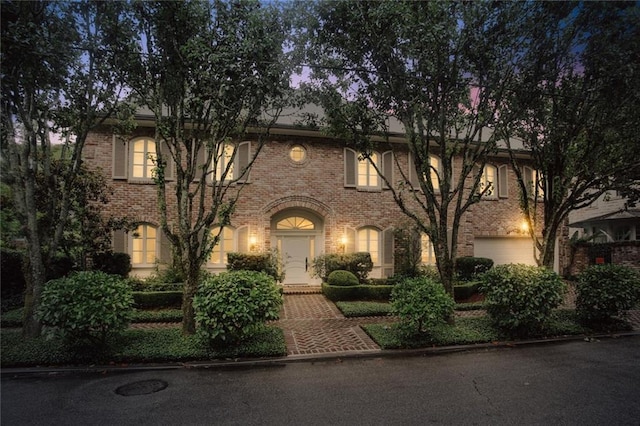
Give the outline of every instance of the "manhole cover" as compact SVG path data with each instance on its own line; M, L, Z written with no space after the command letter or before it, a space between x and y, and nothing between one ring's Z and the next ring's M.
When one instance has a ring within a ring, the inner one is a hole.
M162 380L154 379L149 379L151 380L146 380L134 382L118 387L115 391L118 395L127 396L144 395L154 393L165 389L168 385L168 383Z

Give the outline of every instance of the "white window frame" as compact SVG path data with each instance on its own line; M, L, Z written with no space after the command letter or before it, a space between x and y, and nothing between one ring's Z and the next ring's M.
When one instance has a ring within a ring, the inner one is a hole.
M218 243L213 249L208 258L208 265L212 267L226 267L228 260L227 256L229 252L237 251L237 242L236 229L230 226L225 226L220 236L220 239ZM221 228L216 227L210 230L210 234L212 238L216 236Z
M374 266L381 266L382 242L382 232L377 228L370 226L358 228L356 234L356 250L359 252L368 252L371 256ZM375 233L376 239L374 243L371 238L373 233ZM377 247L371 247L375 244ZM372 248L375 249L372 253Z
M483 199L498 199L498 188L499 184L498 179L498 169L496 166L489 164L485 164L481 175L479 192L482 192L491 182L491 189L483 195ZM493 181L490 180L489 171L492 171L493 175Z
M159 252L160 232L159 228L149 223L140 223L134 231L130 233L129 238L129 254L131 257L131 263L133 268L150 267L154 266L159 256ZM155 233L153 245L154 246L150 247L149 240L150 241L148 229L153 229ZM142 246L142 250L136 250L136 243L137 239L141 241ZM149 263L149 248L153 249L153 261ZM136 257L135 252L141 252L141 262L136 262Z
M424 233L420 233L421 253L421 265L436 265L436 261L434 248L432 243L428 235Z
M139 137L130 141L129 165L128 163L129 171L129 180L134 181L153 182L154 172L156 166L155 162L158 144L153 138L145 137ZM138 152L143 154L144 162L141 164L136 164L135 154ZM135 173L136 167L142 167L142 176L136 176ZM136 145L142 143L143 147L142 151L136 151ZM153 153L150 149L150 143L153 143Z

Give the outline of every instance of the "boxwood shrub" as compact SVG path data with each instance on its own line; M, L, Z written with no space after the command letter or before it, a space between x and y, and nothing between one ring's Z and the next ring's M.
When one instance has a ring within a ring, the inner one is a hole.
M481 274L487 271L493 267L494 263L492 259L480 257L464 256L456 259L455 269L458 279L464 281L474 280Z
M357 253L337 254L337 253L321 255L313 259L311 266L314 276L322 278L323 281L327 282L329 274L336 270L345 270L351 272L357 277L359 282L365 282L369 274L373 268L373 263L369 252L359 252Z
M610 265L597 265L589 267L579 274L576 289L577 293L576 302L576 310L581 320L589 324L610 322L614 317L620 316L627 310L632 308L640 299L640 277L637 272L625 266L609 264Z
M330 273L327 280L327 284L334 286L355 286L359 284L358 278L352 273L348 271L344 270L335 270Z
M268 320L273 320L278 318L283 299L280 290L272 276L262 272L248 271L231 271L209 277L201 283L193 299L198 335L211 345L225 342L242 340L252 334Z
M243 270L259 272L263 272L271 276L277 281L282 281L284 278L278 259L277 252L271 251L270 252L257 254L253 253L240 253L234 252L228 253L228 260L227 269L230 271L238 271Z
M135 307L139 309L170 308L176 308L181 306L183 293L180 289L180 291L135 291L132 293Z
M456 284L454 287L454 294L455 300L462 300L467 299L478 293L481 285L481 281L472 281L474 282L469 282L461 284Z
M566 286L560 277L554 272L548 269L521 264L510 264L506 265L500 265L483 274L481 290L485 296L485 305L487 312L498 327L514 335L523 337L536 334L544 328L552 313L562 302Z
M334 301L373 300L381 301L390 299L391 293L394 287L393 285L367 285L345 286L336 286L323 283L322 286L322 292L329 300Z
M133 300L130 288L119 276L106 274L99 271L81 271L66 277L50 281L45 285L42 295L41 304L37 313L43 325L55 328L65 337L74 342L98 343L104 344L109 337L124 330L129 323L132 316L132 308Z

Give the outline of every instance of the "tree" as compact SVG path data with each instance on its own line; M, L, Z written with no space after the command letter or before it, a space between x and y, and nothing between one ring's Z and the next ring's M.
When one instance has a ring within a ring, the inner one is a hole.
M638 90L640 83L640 7L634 3L533 3L529 14L533 29L519 62L518 81L508 105L514 119L505 126L508 135L520 137L533 156L534 170L524 170L511 149L512 163L523 195L521 205L538 252L536 258L538 264L553 268L556 234L571 211L588 206L608 191L621 191L631 199L637 198L640 187L640 138L637 130L640 125L640 115L635 107L640 101ZM538 207L543 203L543 215Z
M389 182L375 162L371 162L390 189L398 206L433 243L439 273L446 290L453 296L453 279L459 227L463 216L472 205L495 187L481 185L482 172L488 156L496 151L498 134L489 129L499 122L500 112L514 76L518 42L521 38L521 3L459 2L376 2L324 1L317 4L299 30L312 72L311 83L325 109L326 119L332 133L342 137L358 149L362 158L369 158L377 136L387 141L387 115L398 119L404 127L406 146L389 143L389 149L409 151L415 163L415 171L401 166L397 154L395 164L402 176L401 183ZM434 154L440 158L439 165L430 159ZM454 158L463 158L463 163L454 165ZM409 178L417 171L417 181Z
M70 217L72 194L81 165L81 154L88 132L109 117L118 104L120 83L111 64L128 25L122 25L122 3L88 2L63 3L39 1L27 2L8 2L2 2L2 118L2 135L1 139L3 180L10 185L14 196L16 213L27 241L27 254L28 266L23 333L29 338L39 335L41 327L34 314L40 302L49 262L57 252ZM52 134L62 135L64 141L61 158L70 158L63 168L55 168L52 152Z
M161 2L140 2L135 5L141 44L129 70L128 81L140 103L150 108L155 116L155 139L161 148L156 151L155 177L162 230L173 246L175 265L180 268L185 278L183 295L183 332L190 335L196 331L192 301L199 282L201 268L214 246L218 243L223 228L228 225L250 169L264 143L268 130L277 118L288 85L289 73L282 48L287 30L281 14L275 8L263 6L257 1ZM249 131L256 132L257 139L248 158L233 141L240 141ZM168 167L175 168L175 181L170 183L167 178ZM176 211L168 210L168 197L175 197ZM211 229L218 229L217 234L211 235ZM184 31L188 27L198 31Z

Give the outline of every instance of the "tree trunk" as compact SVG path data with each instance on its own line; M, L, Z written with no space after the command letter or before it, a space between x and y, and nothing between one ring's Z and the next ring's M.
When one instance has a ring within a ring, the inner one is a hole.
M182 332L186 335L192 335L196 332L195 314L193 306L193 298L198 286L200 271L199 267L193 267L191 266L187 268L183 291L182 310L183 317L182 324Z

